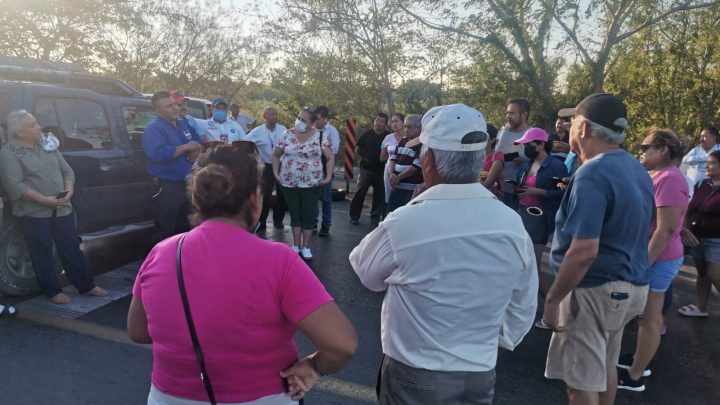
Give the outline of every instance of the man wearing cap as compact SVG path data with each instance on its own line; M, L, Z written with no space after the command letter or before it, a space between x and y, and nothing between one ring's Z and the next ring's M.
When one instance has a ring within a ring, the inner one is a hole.
M527 159L514 143L517 140L521 138L529 127L528 122L530 111L530 104L528 100L520 98L508 99L506 113L506 124L499 132L496 150L505 153L505 164L503 167L503 175L504 179L509 180L515 179L519 169ZM504 196L503 198L506 205L516 210L518 206L518 199L511 184L507 183L503 186Z
M254 118L244 114L239 114L240 107L237 102L233 102L230 107L231 114L230 119L238 123L243 129L247 133L254 127L257 121Z
M247 135L247 140L254 142L260 155L260 159L264 165L262 176L263 178L263 204L259 220L260 225L257 231L264 231L266 228L266 222L272 200L272 192L274 188L276 192L275 203L273 209L273 221L275 229L284 229L283 221L287 207L280 186L275 180L272 167L272 155L276 143L278 139L287 129L282 125L277 123L278 119L278 113L276 108L268 105L263 111L263 116L265 120L265 124L255 128Z
M196 119L192 116L188 114L188 109L187 104L189 97L185 96L183 92L178 90L170 92L171 98L175 101L178 106L180 110L180 117L186 121L188 125L192 127L197 131L198 128Z
M245 140L246 136L244 131L240 124L233 120L228 118L227 111L228 106L227 101L223 98L218 97L213 100L212 104L213 110L212 117L207 120L198 120L198 131L203 140L208 141L219 141L229 143Z
M190 207L185 186L185 178L190 173L193 163L199 152L201 140L196 131L184 120L180 118L180 111L170 92L160 91L153 95L151 101L157 117L147 125L142 138L143 149L147 159L147 170L150 175L159 180L160 188L157 194L153 198L153 208L156 214L155 221L154 242L158 242L172 235L183 232L189 228L187 217Z
M565 380L570 404L613 404L617 388L616 364L619 358L623 329L629 321L643 312L648 291L649 275L648 253L649 231L654 208L653 189L650 177L638 160L620 148L628 122L625 104L617 97L603 92L587 96L576 108L560 110L560 117L573 116L569 140L572 148L584 162L570 181L557 214L555 232L549 265L557 275L545 299L543 321L554 331L549 347L545 377Z
M384 405L413 403L434 404L493 404L497 345L513 351L530 329L537 305L537 276L532 244L519 217L477 181L484 162L487 131L483 114L463 104L434 107L422 119L422 168L428 189L403 208L393 212L351 252L350 262L363 284L373 291L386 291L381 314L381 337L384 357L380 378L379 403Z

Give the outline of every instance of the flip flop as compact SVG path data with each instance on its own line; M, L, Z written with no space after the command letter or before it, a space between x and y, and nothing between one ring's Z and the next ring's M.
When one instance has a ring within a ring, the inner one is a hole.
M708 312L702 312L695 304L691 304L682 307L678 309L678 313L683 316L687 317L704 318L708 318Z

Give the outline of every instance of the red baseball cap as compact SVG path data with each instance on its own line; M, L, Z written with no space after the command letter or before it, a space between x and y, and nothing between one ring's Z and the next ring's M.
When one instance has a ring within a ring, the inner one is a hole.
M184 95L182 91L176 91L178 90L170 92L171 98L177 103L189 100L189 98Z

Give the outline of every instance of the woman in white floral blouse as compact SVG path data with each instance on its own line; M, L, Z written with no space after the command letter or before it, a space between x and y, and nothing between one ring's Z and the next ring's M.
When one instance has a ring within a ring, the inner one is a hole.
M303 109L297 117L294 128L287 130L278 140L272 157L273 173L278 183L280 184L290 212L293 237L293 244L292 249L298 253L306 260L312 260L312 254L309 245L313 230L316 224L316 210L320 193L320 187L331 182L334 163L334 156L331 150L331 143L328 136L315 128L316 113L308 109Z

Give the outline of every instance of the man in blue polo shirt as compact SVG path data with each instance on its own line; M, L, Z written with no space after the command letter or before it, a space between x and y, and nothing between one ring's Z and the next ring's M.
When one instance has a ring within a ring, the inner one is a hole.
M160 181L160 189L153 199L153 208L155 212L155 225L154 242L158 242L172 235L183 232L189 229L187 218L189 211L189 204L185 187L185 178L190 173L194 161L200 151L202 141L195 130L188 125L187 121L180 119L180 109L168 91L160 91L153 95L151 101L157 116L145 129L142 139L143 149L147 159L147 172Z

